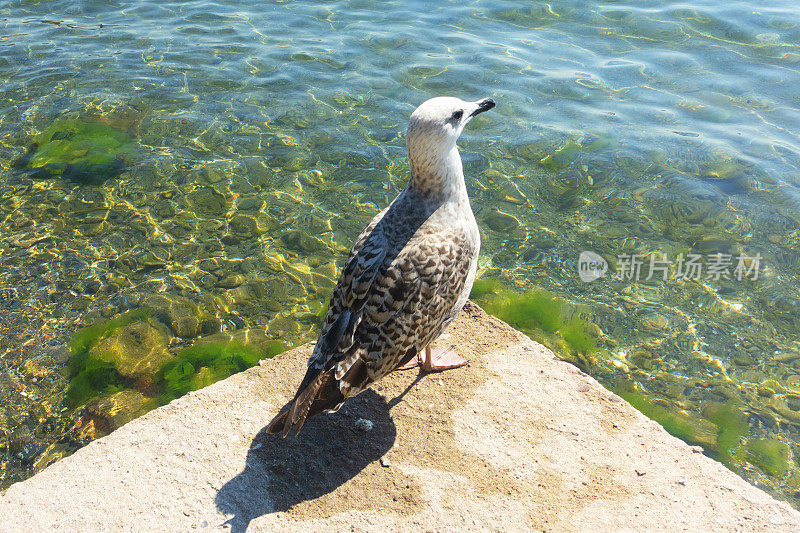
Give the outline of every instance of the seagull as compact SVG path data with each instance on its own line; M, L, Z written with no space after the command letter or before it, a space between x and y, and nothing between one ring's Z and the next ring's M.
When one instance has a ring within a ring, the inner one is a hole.
M267 428L267 433L298 434L306 419L323 411L335 412L347 398L356 395L392 371L420 366L426 373L464 366L468 361L455 352L454 347L432 350L430 345L456 317L467 301L476 273L480 246L479 230L470 205L457 141L466 124L475 116L495 107L495 102L488 98L471 103L452 97L436 97L423 102L411 115L406 138L412 174L406 186L387 208L376 215L357 238L332 295L320 335L308 362L308 369L294 398Z

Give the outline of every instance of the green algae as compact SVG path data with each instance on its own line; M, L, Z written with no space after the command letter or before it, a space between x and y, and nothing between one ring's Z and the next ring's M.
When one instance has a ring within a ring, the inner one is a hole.
M66 398L69 406L74 408L83 405L88 401L103 394L120 391L127 385L127 381L119 374L111 363L87 360L81 371L71 379L66 392Z
M540 160L540 164L549 171L553 172L563 170L577 160L582 153L588 153L600 151L610 146L613 143L609 137L602 135L595 135L587 134L576 140L569 139L553 152Z
M577 317L575 317L559 328L559 332L563 338L571 352L577 354L588 354L594 351L597 347L597 341L587 330L587 322Z
M764 438L748 441L746 448L746 461L762 470L766 475L779 477L784 475L790 469L789 448L788 444L784 441L773 438Z
M158 398L162 405L182 396L191 391L197 390L255 365L262 358L273 357L288 348L285 344L279 341L269 341L258 349L248 345L237 339L225 341L203 343L182 350L174 360L167 363L162 367L155 380L158 388L163 391Z
M13 164L16 168L27 169L39 178L58 177L84 183L100 183L117 176L123 172L130 158L137 151L137 145L133 137L127 132L106 124L84 120L72 117L63 117L56 120L35 137L27 153Z
M550 171L556 171L561 170L569 165L575 159L582 149L581 145L572 140L569 140L553 152L540 160L540 164L546 169Z
M702 417L683 411L676 411L664 405L658 400L654 401L646 394L633 390L628 386L618 386L613 389L616 393L644 415L660 424L666 431L690 444L702 446L708 454L716 458L731 469L738 468L744 460L756 465L769 475L781 475L787 468L782 469L781 459L784 455L779 445L769 442L763 443L758 440L747 441L750 425L742 411L742 407L736 400L724 403L716 402L709 405L704 409Z
M516 327L526 330L540 329L547 333L553 333L563 325L561 318L563 300L557 298L554 294L547 291L538 289L521 293L515 293L509 292L498 294L494 297L485 301L484 306L487 312Z
M191 346L176 353L169 351L169 330L153 309L146 308L126 312L109 319L102 319L76 332L70 343L72 353L69 363L70 380L66 393L67 404L82 421L76 428L76 438L81 441L91 440L108 433L121 425L153 408L167 403L193 390L197 390L255 365L261 359L271 357L288 349L286 342L267 338L263 331L243 329L231 334L215 334L198 340Z
M79 365L79 357L84 354L99 341L108 337L120 328L133 322L147 319L152 313L146 309L138 309L126 312L110 319L101 319L90 325L80 329L75 332L68 345L72 356L70 369L73 370L72 361Z
M313 315L316 317L317 323L321 326L324 322L328 310L329 304L329 300L325 299L327 300L322 301L312 302L311 305Z
M109 319L102 319L77 331L68 344L71 354L69 361L69 370L70 380L66 393L67 402L73 408L81 405L93 398L109 392L116 392L128 385L130 381L119 373L113 361L101 359L92 356L91 349L101 342L109 338L121 329L135 322L146 320L152 315L149 310L141 309L126 312L119 316Z
M480 300L490 295L495 295L506 289L504 283L497 279L487 278L475 279L470 295L470 299L475 300Z
M734 465L742 460L741 445L745 437L749 434L750 426L742 410L742 406L738 402L730 401L726 403L715 403L707 407L703 413L706 417L718 427L717 446L717 452L721 461L728 466Z
M618 387L615 392L643 414L659 424L672 435L691 444L695 444L714 451L718 451L719 441L719 428L714 424L706 420L694 418L688 415L675 413L664 407L651 402L646 395L632 390L625 390Z
M102 319L91 325L77 331L70 342L71 355L69 363L70 380L66 395L68 403L72 408L78 408L98 399L127 390L137 390L149 397L156 393L158 403L166 403L192 390L196 390L254 365L262 358L271 357L289 348L283 341L265 339L260 336L249 336L247 329L237 332L241 338L228 337L223 340L212 340L224 335L219 334L200 339L193 345L174 355L168 351L169 337L167 327L158 320L170 321L170 316L149 308L144 308L126 312L110 319Z
M471 298L484 308L486 312L506 322L562 355L565 359L585 365L586 361L581 357L575 358L570 356L584 356L597 350L597 339L590 322L580 316L581 308L550 292L542 289L535 289L523 292L514 292L506 288L501 280L490 278L475 280L471 293Z

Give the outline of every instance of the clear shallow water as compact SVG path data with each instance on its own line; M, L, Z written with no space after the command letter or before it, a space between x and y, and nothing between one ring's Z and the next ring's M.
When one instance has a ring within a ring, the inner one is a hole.
M165 333L170 354L217 328L229 333L249 328L290 345L311 338L343 255L364 223L402 188L408 169L402 134L411 110L428 97L447 93L469 99L493 96L499 107L471 123L460 144L473 203L483 234L482 273L522 292L538 286L585 307L604 334L596 351L581 358L583 366L610 387L630 389L701 430L692 440L718 447L720 422L712 406L729 402L746 420L746 428L727 461L738 473L798 505L798 479L793 457L800 442L799 244L800 15L790 2L769 2L757 9L744 2L555 2L547 4L484 2L443 4L367 2L311 3L160 2L156 3L18 2L0 4L0 376L0 486L19 480L109 428L65 403L67 344L77 328L141 305L142 295L178 295L197 303L206 325L177 339L174 328ZM613 264L618 254L762 254L762 272L758 280L580 281L575 265L583 250L594 250ZM107 157L84 173L60 168L46 176L15 165L34 141L95 142L112 129L133 140L105 148ZM762 439L782 443L788 469L765 467L764 453L745 443ZM150 405L138 396L115 397L117 411L136 413Z

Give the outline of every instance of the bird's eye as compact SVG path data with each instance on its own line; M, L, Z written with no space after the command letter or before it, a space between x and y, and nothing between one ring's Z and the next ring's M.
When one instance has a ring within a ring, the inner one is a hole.
M461 119L463 115L463 111L462 110L458 110L453 113L452 118L456 120L460 120Z

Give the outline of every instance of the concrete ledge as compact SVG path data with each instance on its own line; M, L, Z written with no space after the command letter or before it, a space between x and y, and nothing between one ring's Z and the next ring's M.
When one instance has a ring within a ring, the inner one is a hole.
M0 497L0 531L67 530L73 531L118 530L178 531L231 528L235 531L384 530L610 530L800 530L800 513L749 484L722 466L675 438L586 375L506 325L470 304L439 343L455 344L472 365L416 381L416 371L393 374L373 389L347 402L339 413L312 418L299 437L284 440L263 435L263 428L291 396L302 375L309 346L298 348L151 412L23 482L11 486ZM371 430L358 429L360 417L374 422Z

